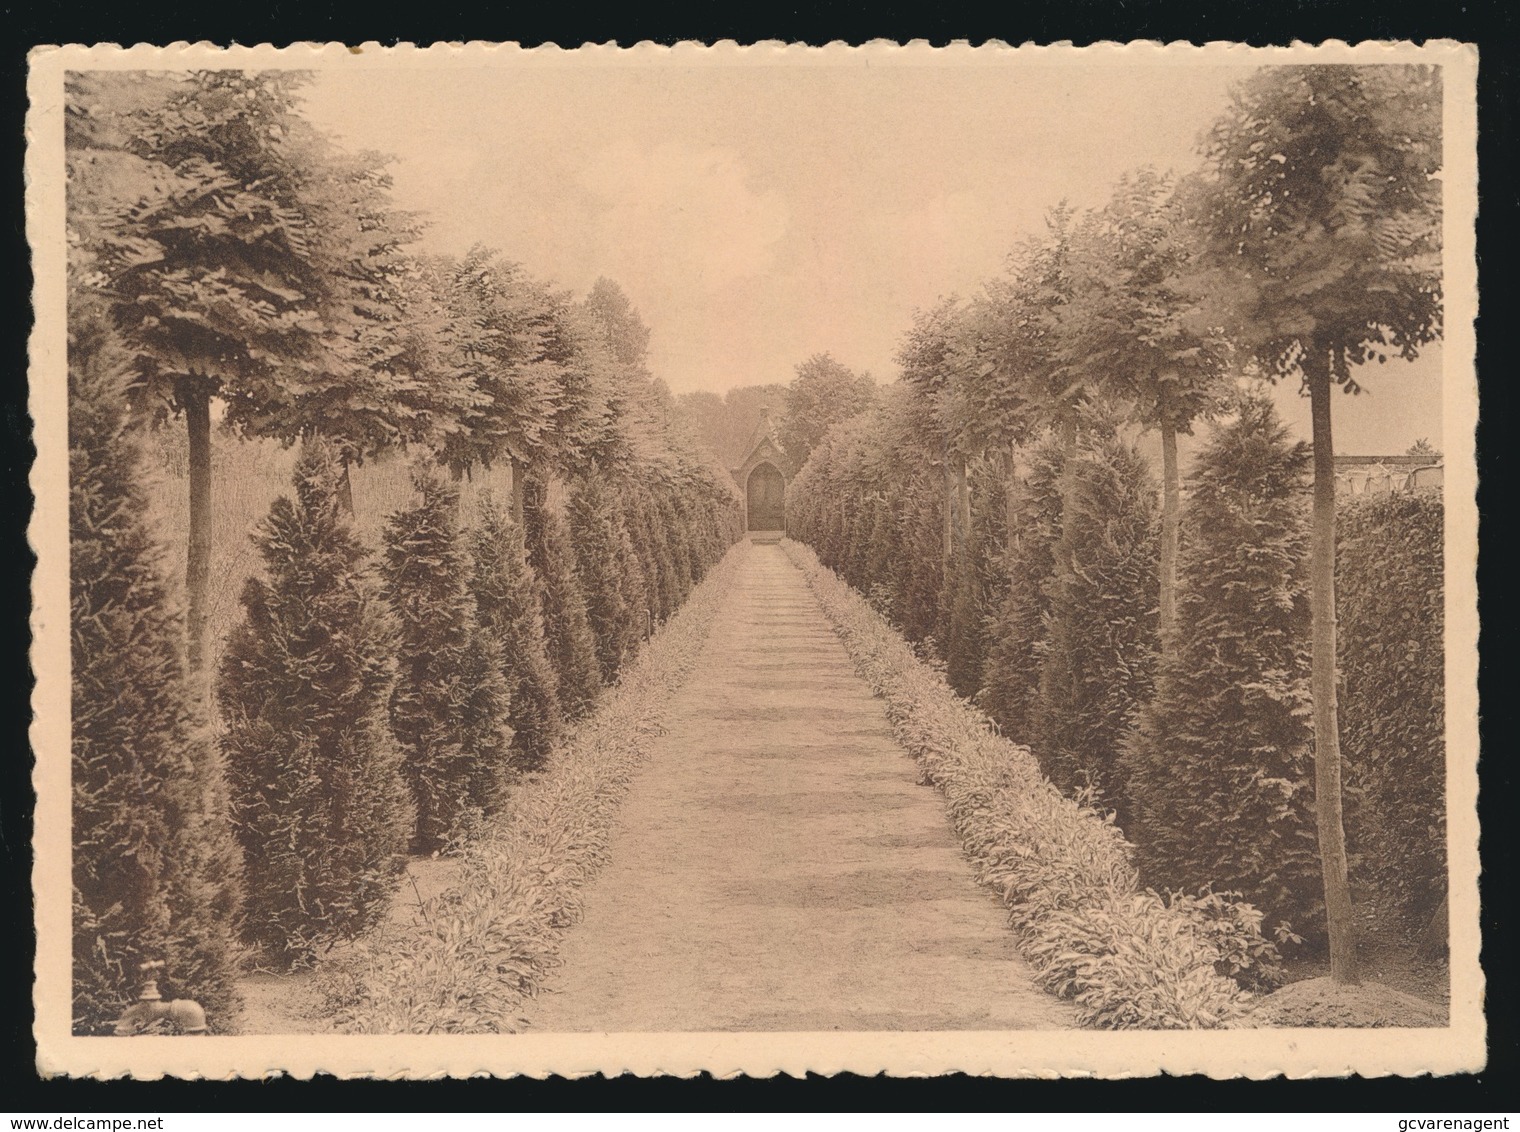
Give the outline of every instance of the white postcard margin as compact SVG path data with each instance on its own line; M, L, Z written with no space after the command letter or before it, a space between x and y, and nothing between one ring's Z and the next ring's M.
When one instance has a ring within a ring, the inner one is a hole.
M1486 1062L1479 918L1475 424L1478 408L1474 326L1477 292L1474 220L1477 210L1476 47L1452 42L1351 44L1332 43L1259 48L1236 44L1101 43L1089 47L870 43L865 45L701 44L524 48L509 44L232 46L193 44L36 48L30 59L26 173L27 231L33 257L35 324L30 343L30 400L37 456L30 480L37 502L28 537L37 556L32 597L36 814L34 893L38 945L34 992L38 1070L48 1076L229 1079L279 1075L396 1078L618 1074L732 1077L814 1073L1128 1078L1163 1073L1252 1078L1445 1074L1478 1071ZM1452 995L1449 1026L1439 1029L985 1032L539 1034L468 1036L277 1035L226 1037L75 1037L70 1031L70 721L63 86L65 71L97 69L262 68L636 67L833 66L859 62L875 66L1263 65L1302 62L1428 62L1444 67L1444 396L1447 736Z

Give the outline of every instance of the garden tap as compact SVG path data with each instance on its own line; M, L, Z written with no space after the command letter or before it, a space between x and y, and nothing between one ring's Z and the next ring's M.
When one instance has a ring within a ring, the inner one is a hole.
M163 961L152 961L139 964L139 969L144 975L145 980L137 1002L126 1010L114 1025L115 1036L130 1036L140 1032L153 1022L162 1019L170 1019L184 1034L204 1034L208 1030L204 1009L194 1000L176 999L165 1003L158 989L155 972L165 967Z

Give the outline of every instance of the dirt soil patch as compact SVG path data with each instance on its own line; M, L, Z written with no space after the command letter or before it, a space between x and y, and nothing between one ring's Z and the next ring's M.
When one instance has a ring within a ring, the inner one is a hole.
M1337 986L1326 975L1292 983L1265 998L1243 1024L1253 1027L1445 1027L1448 1023L1448 1012L1445 1006L1377 982L1366 982L1354 987Z
M319 970L307 968L288 973L256 972L239 979L238 986L245 1004L238 1021L239 1033L252 1034L336 1033L330 1020ZM413 858L386 912L387 925L408 926L431 914L437 896L456 881L461 863L455 857ZM326 961L342 955L342 944L322 960Z
M855 671L801 573L777 546L755 546L743 561L692 679L669 704L664 741L636 778L613 835L609 862L585 894L584 918L562 944L563 966L526 1013L536 1031L932 1030L1073 1028L1071 1007L1038 988L996 897L975 882L936 791L921 785L917 765L893 737L884 709Z

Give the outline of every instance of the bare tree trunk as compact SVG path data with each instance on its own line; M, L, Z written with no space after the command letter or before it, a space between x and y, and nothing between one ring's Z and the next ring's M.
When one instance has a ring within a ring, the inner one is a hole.
M337 487L337 493L338 501L351 519L355 514L350 468L350 461L345 457L340 457L340 475Z
M958 460L956 489L957 497L957 508L960 530L960 540L963 553L969 549L971 529L971 504L967 463L967 459L963 456Z
M513 521L519 528L523 528L526 472L526 465L514 457L511 462L512 484L511 483L512 499L511 510Z
M1302 364L1310 392L1314 475L1310 556L1311 635L1312 639L1311 686L1315 740L1316 814L1326 903L1332 981L1345 985L1360 984L1353 904L1349 887L1344 828L1337 709L1337 638L1335 588L1336 493L1330 398L1332 392L1328 350L1310 342Z
M1180 489L1176 429L1170 418L1163 414L1160 426L1160 436L1162 449L1163 483L1160 559L1159 634L1163 657L1170 654L1176 626L1176 591L1179 545L1180 515Z
M1448 921L1449 917L1449 895L1443 897L1439 905L1426 924L1416 950L1418 955L1425 958L1434 958L1446 953L1448 949L1449 933Z
M942 572L948 574L953 553L956 498L954 474L950 459L948 441L944 448L942 464L943 490L942 559Z
M180 398L187 426L189 489L189 522L186 579L187 601L187 658L192 684L197 695L203 695L205 690L209 587L211 567L212 477L209 394L203 390L190 390Z
M1016 537L1016 518L1019 486L1017 476L1017 445L1011 441L1007 455L1007 461L1005 495L1005 547L1008 557L1008 563L1011 571L1013 558L1012 551Z
M1059 493L1061 505L1061 525L1063 529L1070 521L1076 489L1077 438L1078 432L1074 415L1068 409L1068 415L1060 422L1059 431L1062 464L1059 479Z

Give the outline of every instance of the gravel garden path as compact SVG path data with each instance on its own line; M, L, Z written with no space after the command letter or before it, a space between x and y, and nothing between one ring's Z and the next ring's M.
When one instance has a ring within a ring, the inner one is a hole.
M893 738L881 703L854 670L800 572L776 545L749 547L695 674L672 702L663 746L642 769L621 811L609 862L585 893L585 915L561 946L564 965L526 1012L533 1030L554 1032L754 1030L989 1030L1075 1027L1069 1008L1037 987L994 896L976 884L934 789L921 784L915 763Z

